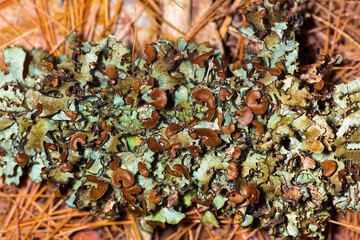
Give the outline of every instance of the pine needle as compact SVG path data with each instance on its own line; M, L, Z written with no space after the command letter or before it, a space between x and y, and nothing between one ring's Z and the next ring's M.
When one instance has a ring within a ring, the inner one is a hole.
M209 8L195 23L190 29L186 35L187 39L191 40L198 31L220 10L220 8L223 6L229 1L227 0L216 0Z
M355 45L356 45L356 47L360 49L360 43L358 42L349 35L343 31L337 28L332 24L325 20L320 17L316 16L315 14L311 14L311 18L312 17L317 20L326 25L335 30L337 30L338 33L342 35L349 40Z
M357 226L346 223L344 223L337 221L333 220L329 220L329 222L335 224L346 227L346 228L350 229L355 230L360 233L360 226Z
M9 26L11 30L15 32L18 36L19 37L27 44L31 47L33 48L34 47L20 32L11 24L0 14L0 18Z

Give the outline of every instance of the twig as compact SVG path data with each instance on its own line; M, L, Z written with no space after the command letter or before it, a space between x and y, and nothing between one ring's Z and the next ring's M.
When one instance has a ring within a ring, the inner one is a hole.
M58 224L56 228L50 235L51 236L48 236L47 240L51 240L56 233L69 221L70 221L72 217L71 216L66 218Z
M212 4L209 8L196 22L190 29L186 35L186 36L189 40L193 38L193 37L208 21L210 19L219 11L220 7L221 7L226 4L228 0L218 0Z
M39 9L39 7L35 4L29 0L26 0L26 2L33 6L35 8L46 16L48 17L61 28L66 31L67 29L64 25L54 18L51 17L53 16L51 16L43 10Z
M240 227L240 225L237 225L234 230L230 235L227 240L231 240L234 236L237 231Z
M338 225L343 226L347 228L348 228L358 231L356 232L360 232L360 226L357 226L353 225L340 222L333 220L328 220L328 222L333 223Z
M28 41L15 27L13 27L11 23L9 23L0 13L0 18L9 26L11 30L15 32L18 36L19 37L27 44L32 48L35 47L29 42Z
M331 48L329 53L330 55L332 54L335 47L335 45L337 37L338 31L341 29L339 29L341 18L342 13L344 9L345 0L342 0L339 12L337 18L336 24L335 26L335 30L333 36L333 42L332 40ZM343 31L342 29L341 31Z
M340 29L337 29L338 33L339 33L356 45L356 48L357 46L360 50L360 43L358 42L349 35ZM325 24L335 30L337 28L334 25L326 21L320 17L317 16L313 14L311 14L311 18L312 17L317 20L323 23L324 24Z
M149 10L150 15L156 19L162 22L163 22L175 30L179 33L184 36L187 35L184 32L177 28L173 25L167 21L153 10L150 8L145 4L142 1L138 0L136 1L143 6L148 12Z

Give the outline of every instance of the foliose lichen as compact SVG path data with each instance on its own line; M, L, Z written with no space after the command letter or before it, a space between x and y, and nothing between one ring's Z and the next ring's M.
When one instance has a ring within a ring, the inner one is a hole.
M61 189L72 188L73 192L66 201L69 206L88 210L102 217L116 217L123 208L140 217L143 229L150 231L153 227L179 223L183 219L186 208L194 204L206 210L202 222L217 227L216 215L233 215L236 223L246 227L253 223L268 230L272 236L292 236L321 237L333 207L341 211L360 209L359 157L360 79L336 86L332 92L324 93L322 73L330 65L339 62L339 57L331 58L323 54L315 65L302 75L298 73L299 44L294 33L302 23L301 1L266 1L256 9L240 9L249 24L238 30L256 44L256 48L248 52L243 61L228 65L222 61L221 52L211 49L207 43L197 44L180 39L175 43L165 40L146 45L145 52L149 57L132 60L129 50L111 36L95 42L81 42L75 32L67 40L71 46L68 56L57 58L39 49L26 53L19 47L12 46L3 51L9 74L0 72L0 175L4 176L7 184L18 184L23 171L27 171L34 182L49 180Z

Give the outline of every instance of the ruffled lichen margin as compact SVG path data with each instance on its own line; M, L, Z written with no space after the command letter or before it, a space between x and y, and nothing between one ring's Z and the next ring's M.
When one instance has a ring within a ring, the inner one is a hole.
M12 46L3 51L9 73L0 72L0 175L4 176L7 184L18 184L24 171L36 182L49 180L63 191L71 187L74 191L66 201L69 206L88 210L103 217L116 217L123 208L140 217L143 229L150 231L156 226L164 227L165 223L176 224L185 217L184 212L188 206L195 205L206 210L204 221L217 226L216 215L234 215L234 221L242 226L254 225L269 229L270 235L321 237L333 207L341 211L360 209L359 160L360 79L336 86L332 92L321 91L323 87L322 73L329 65L339 63L341 59L320 54L318 62L302 75L298 73L298 44L294 34L302 22L301 1L266 1L255 9L239 9L247 20L248 26L238 30L256 44L256 49L248 51L243 61L228 65L222 61L221 52L211 49L208 44L196 44L180 39L175 43L165 40L146 45L145 52L149 57L132 60L129 50L111 36L95 42L81 42L75 33L68 37L70 48L69 55L56 58L40 49L25 53L20 47Z

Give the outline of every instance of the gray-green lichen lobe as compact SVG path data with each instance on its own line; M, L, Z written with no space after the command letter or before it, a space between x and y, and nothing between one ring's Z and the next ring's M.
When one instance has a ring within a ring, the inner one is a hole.
M180 39L175 43L165 40L146 45L146 59L138 58L133 62L129 51L111 35L95 43L81 42L74 33L67 38L71 48L68 57L63 56L61 62L39 49L28 53L33 60L29 64L27 76L23 76L25 53L20 47L10 47L4 51L10 74L0 73L0 173L8 184L18 183L25 165L31 169L30 176L35 182L45 178L59 186L72 186L74 191L66 201L69 206L88 210L103 217L116 217L122 208L127 208L129 212L142 217L142 227L147 230L167 223L176 224L186 216L182 213L190 206L195 205L207 210L201 222L217 227L216 214L232 214L236 223L247 226L255 222L268 229L271 235L321 237L333 206L341 210L352 209L360 210L358 151L359 93L360 79L336 86L333 92L322 94L322 69L336 62L337 58L325 60L321 58L314 68L298 77L298 43L295 39L295 30L301 24L300 5L297 1L270 3L266 0L258 9L243 11L249 24L239 31L257 43L257 50L250 51L240 66L233 64L226 68L219 53L205 44L196 44Z

